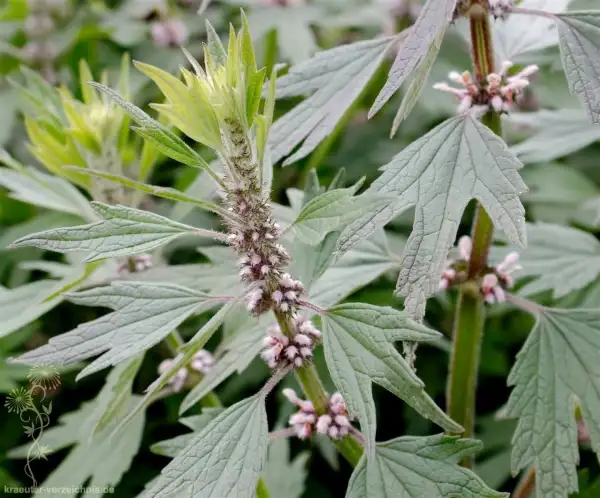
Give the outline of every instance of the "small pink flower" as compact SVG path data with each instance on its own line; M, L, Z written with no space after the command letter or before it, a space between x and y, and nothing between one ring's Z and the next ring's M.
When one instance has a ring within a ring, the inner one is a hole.
M172 46L178 46L184 44L187 39L188 34L186 25L180 19L166 19L168 20L157 21L152 24L152 37L156 46L164 48Z
M188 373L187 368L181 368L169 379L168 384L175 393L181 391L184 386L187 379ZM173 363L173 359L166 359L161 362L158 367L158 372L160 376L170 369Z
M191 363L191 368L204 375L208 374L211 369L214 365L214 359L211 353L205 350L199 350L193 357Z

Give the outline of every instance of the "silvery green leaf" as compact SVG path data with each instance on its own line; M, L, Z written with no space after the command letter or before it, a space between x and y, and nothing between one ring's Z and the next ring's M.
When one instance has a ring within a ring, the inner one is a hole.
M307 475L306 465L310 454L306 452L301 453L291 460L290 455L289 441L283 438L273 440L269 444L268 455L264 480L270 494L275 497L296 498L300 498L304 492Z
M382 229L372 234L369 238L362 240L325 271L322 275L313 282L308 289L310 301L324 308L337 304L355 291L365 286L388 271L399 268L400 263L392 253L388 245L385 233Z
M180 413L184 413L217 387L231 375L236 372L240 373L244 371L252 361L263 350L263 340L270 321L244 327L219 346L215 354L215 364L196 386L191 389L182 402L180 408Z
M391 131L391 137L395 135L400 125L408 116L417 102L426 83L430 72L440 50L447 27L443 27L432 42L427 52L415 70L413 76L404 96L403 97L399 108L394 118Z
M101 433L109 426L114 424L115 420L119 418L131 404L133 382L143 361L144 355L140 354L130 359L119 364L112 369L108 375L104 386L98 395L94 413L92 416L96 421L93 430L93 435Z
M456 0L427 0L399 49L384 86L377 97L369 112L369 118L377 113L398 89L409 75L426 56L430 48L440 33L444 31L451 20L455 9Z
M136 414L147 407L154 400L154 396L167 385L168 381L182 368L186 368L191 361L195 353L201 349L214 334L222 324L225 319L235 308L239 302L239 298L227 303L215 314L211 318L180 350L179 354L173 359L169 368L164 372L146 389L144 397L140 401L128 415L114 430L115 434L122 431Z
M6 317L0 324L0 337L10 334L35 320L58 305L63 300L62 293L75 290L89 280L95 278L96 272L100 270L97 264L71 266L65 276L58 280L42 280L31 283L0 293L0 316Z
M563 65L571 93L576 94L582 103L590 120L595 124L600 124L600 11L583 11L577 12L573 11L558 16L559 41Z
M113 206L93 201L92 208L105 219L91 224L72 227L54 229L22 237L13 243L14 247L32 246L60 252L89 252L85 262L92 262L107 258L132 255L149 251L185 235L220 237L216 232L201 229L173 221L156 214L119 205Z
M406 498L418 497L437 498L459 497L464 498L501 498L509 495L491 490L475 473L458 465L458 461L465 456L472 455L481 449L482 445L477 440L464 439L440 434L426 437L405 436L377 444L374 458L368 462L364 455L351 477L345 498L379 498L383 497Z
M583 419L590 433L592 448L600 455L600 422L597 415L600 411L600 363L597 358L600 347L600 309L577 309L573 310L540 308L536 315L536 323L521 351L517 354L517 360L508 378L508 384L514 387L505 409L506 417L519 419L513 438L512 467L513 473L534 464L536 471L536 495L551 498L565 498L571 493L577 491L577 466L579 462L575 408L576 401L581 408Z
M527 284L518 292L523 295L531 295L548 290L552 291L555 298L561 298L572 292L583 288L597 279L600 272L600 243L592 234L570 227L545 223L527 224L529 245L520 255L522 270L514 275L520 277L537 277L534 281Z
M340 233L338 232L329 232L320 243L315 246L307 244L298 239L295 240L292 249L292 261L290 269L290 273L302 282L306 288L310 289L314 282L319 280L323 273L329 268L333 261L335 250Z
M584 112L578 109L561 109L557 110L544 110L528 113L511 113L506 120L517 129L522 127L527 130L532 129L535 133L523 141L511 147L511 151L515 153L524 164L548 162L566 156L600 140L600 127L590 123Z
M277 30L277 45L279 49L281 58L294 64L300 63L310 57L319 49L311 25L323 17L325 13L323 8L319 6L301 5L292 7L288 6L264 6L256 5L250 12L248 20L252 30L253 38L257 39L266 35L272 30Z
M498 62L509 60L514 62L525 60L533 62L538 61L530 54L558 45L558 35L555 21L550 17L514 14L508 16L500 22L492 22L492 29L493 42ZM557 13L562 12L566 9L571 0L524 0L518 4L518 8L531 9Z
M59 420L60 425L44 429L37 443L54 452L72 445L75 446L64 459L40 485L38 492L34 496L38 498L56 498L60 496L74 498L79 495L78 489L84 486L104 488L114 487L129 468L140 446L145 422L145 413L139 413L131 425L130 430L119 439L110 439L105 433L91 437L90 417L93 413L95 401L84 405L78 410L62 416ZM30 444L10 450L9 458L27 458ZM61 490L57 494L52 488Z
M266 464L268 431L267 418L263 396L260 394L239 402L221 413L190 441L189 445L174 458L161 472L162 476L148 492L147 496L166 498L180 496L200 496L208 498L222 498L228 496L239 498L254 498L257 482Z
M346 189L335 189L322 194L312 199L305 205L292 226L293 231L302 242L313 245L320 243L327 234L340 228L382 205L389 205L392 197L366 195L353 197L358 187L354 186Z
M407 317L404 313L389 307L381 307L359 303L347 303L330 308L322 318L323 326L323 341L326 361L333 381L343 396L350 413L358 418L367 441L367 447L373 449L376 433L376 410L371 389L372 383L376 383L401 398L423 416L451 432L461 432L462 428L447 416L425 392L423 383L394 346L395 341L423 342L437 339L440 334Z
M154 453L173 458L181 451L187 447L195 436L195 433L188 433L166 440L155 443L149 449ZM224 408L204 408L201 415L194 416L181 419L179 421L197 433L204 429L209 423L224 411Z
M591 179L573 167L552 163L544 163L528 166L522 170L522 178L530 190L522 196L522 201L527 205L530 218L536 221L552 222L558 224L567 224L573 220L584 202L600 194L598 187Z
M210 170L208 163L196 152L174 133L140 109L126 100L117 92L99 83L91 82L89 84L104 94L123 109L139 126L131 128L144 139L153 143L161 153L177 161L190 166Z
M416 211L413 229L406 246L396 292L406 296L405 308L415 316L423 314L426 299L436 291L449 247L453 244L464 209L472 198L479 200L497 227L504 231L514 244L522 248L526 242L524 210L518 195L528 190L516 171L523 166L502 140L487 127L469 115L450 118L404 149L382 168L383 173L363 195L396 195L398 200L368 214L345 228L338 243L338 253L342 253L413 205Z
M209 309L215 305L215 301L207 294L175 285L134 282L116 282L109 286L99 287L66 296L70 301L82 305L108 307L115 311L89 322L84 323L67 333L51 338L48 344L28 352L14 360L15 362L36 365L45 363L57 365L68 364L101 355L79 373L78 379L107 367L117 364L150 348L158 343L187 318L197 312Z
M582 204L574 215L573 220L579 225L594 231L597 231L600 226L600 196L595 196L582 203Z
M362 91L381 63L385 53L392 42L390 38L384 38L353 43L318 53L312 58L293 67L288 74L277 80L277 99L315 92L292 110L276 121L271 128L269 140L273 163L277 162L292 151L297 145L304 141L303 145L292 156L287 158L284 164L290 164L308 155L334 128L345 112Z
M33 168L28 168L18 171L5 168L0 168L0 184L11 191L11 197L27 203L58 211L69 213L81 216L90 221L98 219L97 215L90 207L88 200L72 185L66 180L62 178L45 174ZM3 162L2 153L0 149L0 162Z

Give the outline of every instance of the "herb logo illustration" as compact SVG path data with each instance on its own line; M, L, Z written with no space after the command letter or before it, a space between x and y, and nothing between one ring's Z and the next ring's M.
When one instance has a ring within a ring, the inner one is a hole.
M58 388L60 384L60 377L58 371L50 365L33 366L28 375L29 388L20 387L12 390L7 397L5 405L9 412L19 415L26 435L32 439L26 458L25 473L32 481L33 488L38 486L31 467L31 461L38 459L47 459L47 455L52 452L51 448L41 443L41 438L45 429L50 423L50 415L52 411L52 401L47 399L48 395Z

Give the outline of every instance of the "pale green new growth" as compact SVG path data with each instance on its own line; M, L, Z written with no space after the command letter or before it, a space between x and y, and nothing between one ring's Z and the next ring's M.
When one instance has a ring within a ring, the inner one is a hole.
M185 235L190 235L223 238L218 233L175 222L157 214L126 207L121 205L111 206L94 201L91 206L105 220L82 226L54 229L29 235L19 239L11 245L15 247L32 246L60 252L84 252L89 253L84 261L91 262L112 257L122 257L147 252Z
M132 117L139 126L133 128L141 137L155 145L159 151L177 161L190 166L210 170L208 163L181 139L167 128L152 118L143 111L123 98L119 93L103 85L93 82L88 83L106 95L123 109Z
M520 418L513 438L512 469L515 473L531 465L536 467L536 494L545 498L564 498L578 489L576 468L579 461L575 408L576 402L581 408L584 421L590 433L592 446L596 453L600 452L600 366L597 355L600 348L600 310L584 310L544 309L539 310L536 324L519 354L508 379L508 384L515 387L504 410L507 417Z
M265 467L267 452L267 418L262 395L257 395L239 402L220 414L207 425L161 472L162 476L148 492L147 497L190 496L201 496L205 498L221 498L229 496L239 498L254 498L258 480Z
M448 417L425 392L423 383L394 346L394 341L409 341L414 342L431 341L440 337L438 333L408 318L404 313L388 307L381 307L359 303L349 303L332 307L323 318L323 340L327 364L333 380L343 396L350 413L358 418L367 440L367 444L372 450L375 442L376 422L375 405L371 391L372 383L376 383L403 399L422 415L451 432L459 432L463 429Z
M508 496L490 489L474 472L456 465L460 459L473 454L480 450L482 445L476 440L464 439L443 435L437 435L426 437L403 437L377 444L374 459L368 462L364 457L354 471L349 484L346 498L378 498L383 497L406 498L420 497L427 498L499 498Z

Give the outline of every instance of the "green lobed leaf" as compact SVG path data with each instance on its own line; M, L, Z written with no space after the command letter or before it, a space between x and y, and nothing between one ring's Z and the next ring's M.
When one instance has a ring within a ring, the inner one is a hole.
M59 419L60 425L44 429L37 443L53 452L74 445L71 451L43 482L35 495L35 498L53 498L60 496L75 498L78 494L78 489L84 486L104 488L114 487L129 468L141 444L145 421L145 413L138 414L127 433L117 440L113 440L102 434L92 437L91 430L95 401L82 406L79 410L64 415ZM30 445L14 448L9 453L9 458L27 458ZM59 495L53 493L53 488L62 490ZM35 455L35 448L31 454Z
M109 426L114 424L115 420L125 413L126 409L131 405L133 382L143 361L144 355L140 354L128 360L119 364L111 370L106 379L105 385L97 397L97 402L93 416L97 421L94 426L93 431L94 435L102 432Z
M368 461L364 456L352 474L345 498L380 498L384 497L405 498L419 497L436 498L460 497L465 498L499 498L509 496L504 493L497 492L487 487L481 479L470 470L459 466L458 461L463 457L474 454L481 449L481 445L477 440L464 439L440 434L426 437L405 436L377 444L374 458Z
M205 236L221 238L221 234L176 222L156 214L120 205L112 206L93 201L92 207L105 220L82 226L53 229L25 236L14 242L11 247L32 246L60 252L89 252L84 261L91 262L112 257L128 256L149 251L185 235Z
M399 88L407 77L428 54L431 44L434 43L439 34L443 32L452 19L457 0L427 0L399 49L384 86L377 97L369 112L369 118L376 114Z
M417 67L405 94L402 99L401 104L394 118L391 131L391 138L395 135L400 125L408 116L416 104L427 81L430 72L440 50L444 35L446 31L445 25L440 31L432 42L427 52Z
M265 483L270 495L274 497L299 498L302 496L305 489L305 481L307 477L307 470L306 468L310 453L306 452L299 453L293 460L290 457L289 441L283 438L271 441L269 445L265 476L264 477Z
M347 303L330 308L322 319L323 323L323 340L326 361L333 380L343 396L351 414L357 417L367 440L367 446L374 450L376 431L376 411L371 389L372 383L376 383L399 397L412 406L418 413L451 432L461 432L462 428L448 417L425 392L423 383L394 346L394 341L412 341L416 342L431 341L438 338L440 334L409 318L402 312L389 307L381 307L359 303Z
M512 126L535 130L535 134L510 148L525 164L547 162L566 156L600 140L600 127L590 123L584 112L579 109L561 109L557 110L541 110L536 112L522 113L511 113L507 120Z
M498 62L508 60L515 62L525 61L538 62L541 50L556 46L558 42L558 35L553 17L527 15L509 15L500 22L491 22L493 44ZM572 0L523 0L519 2L519 8L539 10L547 12L563 12Z
M580 406L586 426L590 432L592 447L600 455L600 421L597 416L600 411L600 364L597 359L600 346L600 309L578 310L540 308L536 315L536 323L522 349L517 356L517 360L508 378L508 384L514 387L505 409L506 417L519 419L513 436L512 467L513 473L534 464L536 471L536 494L545 498L566 498L569 494L578 490L576 469L579 462L575 408L576 402Z
M363 195L396 195L398 200L373 211L345 228L338 243L338 254L342 254L360 240L365 238L411 206L415 206L416 211L413 229L406 246L396 292L406 296L405 308L414 316L423 316L426 298L436 292L448 251L454 242L463 211L472 198L479 200L497 227L503 230L515 245L523 247L526 241L524 210L518 195L528 190L516 171L523 166L502 140L487 127L470 115L450 118L404 149L382 168L383 173Z
M310 301L324 308L334 305L350 295L355 291L367 285L388 271L399 268L400 261L392 254L384 231L380 229L366 239L362 240L332 265L326 269L322 275L309 285L308 290ZM294 265L306 262L305 272L309 267L309 262L304 259L297 261L298 255L294 253ZM312 257L320 256L313 252ZM316 263L318 269L319 259Z
M145 395L138 404L128 415L115 429L114 434L120 432L138 412L144 409L153 401L156 394L167 385L168 381L182 368L186 368L189 363L196 352L200 350L219 328L225 319L238 303L240 299L230 301L223 306L180 350L179 354L173 359L170 367L157 378L145 391Z
M147 497L190 496L200 496L208 498L222 498L226 496L234 496L238 498L251 498L255 496L257 482L266 465L268 431L267 416L262 395L258 394L235 404L220 414L192 439L187 447L176 456L174 460L162 470L160 478L148 492Z
M188 433L166 440L155 443L149 448L153 453L173 458L190 444L195 436L195 433ZM200 432L213 420L224 411L224 408L204 408L200 415L180 419L180 422L192 429L196 433Z
M523 171L522 178L530 190L522 196L522 201L527 207L527 212L531 220L549 222L559 224L568 224L576 218L577 214L583 206L585 202L600 194L600 190L593 180L573 167L552 163L528 165Z
M97 355L102 354L79 373L78 379L133 357L157 344L192 314L209 309L215 305L214 299L204 293L174 285L156 283L128 282L114 282L109 286L99 287L66 296L71 301L80 305L109 307L115 311L89 322L84 323L67 333L51 338L47 344L26 353L12 361L32 365L46 364L62 365L84 360Z
M352 197L359 186L354 186L346 189L335 189L322 194L312 199L305 205L292 226L295 235L303 242L313 245L319 244L328 233L339 229L381 205L389 205L393 197L362 195L364 196Z
M88 264L71 266L65 265L64 274L60 280L53 280L49 279L36 281L16 288L7 290L0 293L0 315L6 318L0 323L0 337L10 334L39 318L62 302L64 292L74 290L95 277L99 264Z
M292 151L297 145L304 141L299 150L285 160L284 165L290 164L308 155L322 140L328 136L353 102L358 97L381 63L388 48L392 42L390 37L353 43L318 53L312 58L293 67L288 74L277 80L277 98L282 98L316 92L273 124L269 137L273 163L277 162Z
M570 227L545 223L527 224L529 244L527 248L520 253L520 261L523 269L515 275L522 277L537 277L534 281L527 284L518 292L523 295L531 295L545 291L552 291L555 298L561 298L595 281L600 273L600 243L592 234Z
M595 124L600 124L600 11L574 11L558 15L559 43L563 65L571 93L576 94L582 103L590 120Z

